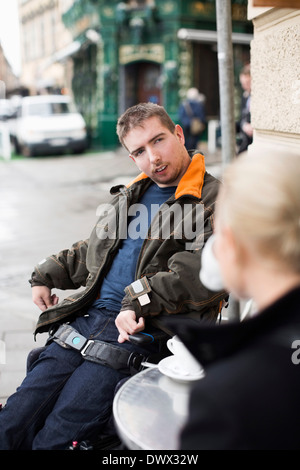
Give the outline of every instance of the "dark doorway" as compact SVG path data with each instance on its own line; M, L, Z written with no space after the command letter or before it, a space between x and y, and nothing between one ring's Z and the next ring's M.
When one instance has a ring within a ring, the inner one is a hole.
M205 107L207 116L219 116L219 89L218 70L217 49L216 44L208 44L196 43L194 46L194 82L200 93L204 94L206 98L206 102Z
M194 43L194 57L194 82L200 93L204 94L206 98L206 103L205 105L207 117L214 117L219 116L220 109L219 100L219 86L218 69L217 44ZM249 45L239 44L234 44L233 47L234 71L235 99L237 101L237 105L239 108L239 96L241 96L241 90L239 82L239 73L243 65L250 62L250 50Z
M144 61L142 62L137 62L129 64L123 67L122 68L120 76L120 111L122 112L126 109L140 102L153 102L158 104L162 104L160 80L161 74L161 66L158 64Z

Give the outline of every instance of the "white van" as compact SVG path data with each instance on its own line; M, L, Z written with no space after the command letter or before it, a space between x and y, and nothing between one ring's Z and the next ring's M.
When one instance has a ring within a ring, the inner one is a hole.
M30 96L22 99L18 111L15 128L14 142L17 152L19 151L25 156L58 153L65 153L67 150L75 153L81 153L85 151L87 147L87 140L86 125L82 115L77 112L74 104L69 96L61 95L42 95L40 96Z

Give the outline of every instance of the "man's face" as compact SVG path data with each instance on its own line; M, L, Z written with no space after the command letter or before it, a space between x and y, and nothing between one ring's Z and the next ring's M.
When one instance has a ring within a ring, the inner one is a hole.
M251 91L251 76L246 74L241 74L240 77L240 82L243 89L245 91L250 93Z
M185 141L182 129L179 125L176 125L174 134L164 126L157 117L152 117L143 122L143 127L135 127L129 132L124 140L126 146L130 153L130 157L134 160L138 168L154 181L159 187L177 186L180 180L186 171L190 163L190 158L184 145Z

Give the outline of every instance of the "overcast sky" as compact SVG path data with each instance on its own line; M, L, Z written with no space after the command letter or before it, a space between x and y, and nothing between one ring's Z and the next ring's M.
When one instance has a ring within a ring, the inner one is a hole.
M20 73L21 64L20 57L20 43L19 38L18 17L17 0L0 0L0 41L4 51L6 57L13 69L16 74Z

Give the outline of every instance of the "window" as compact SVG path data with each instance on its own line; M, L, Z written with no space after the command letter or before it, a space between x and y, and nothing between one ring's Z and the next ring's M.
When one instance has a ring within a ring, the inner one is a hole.
M56 102L50 103L32 103L28 105L27 112L26 114L32 116L47 116L57 114L66 114L70 112L70 107L69 109L68 103L62 102Z

